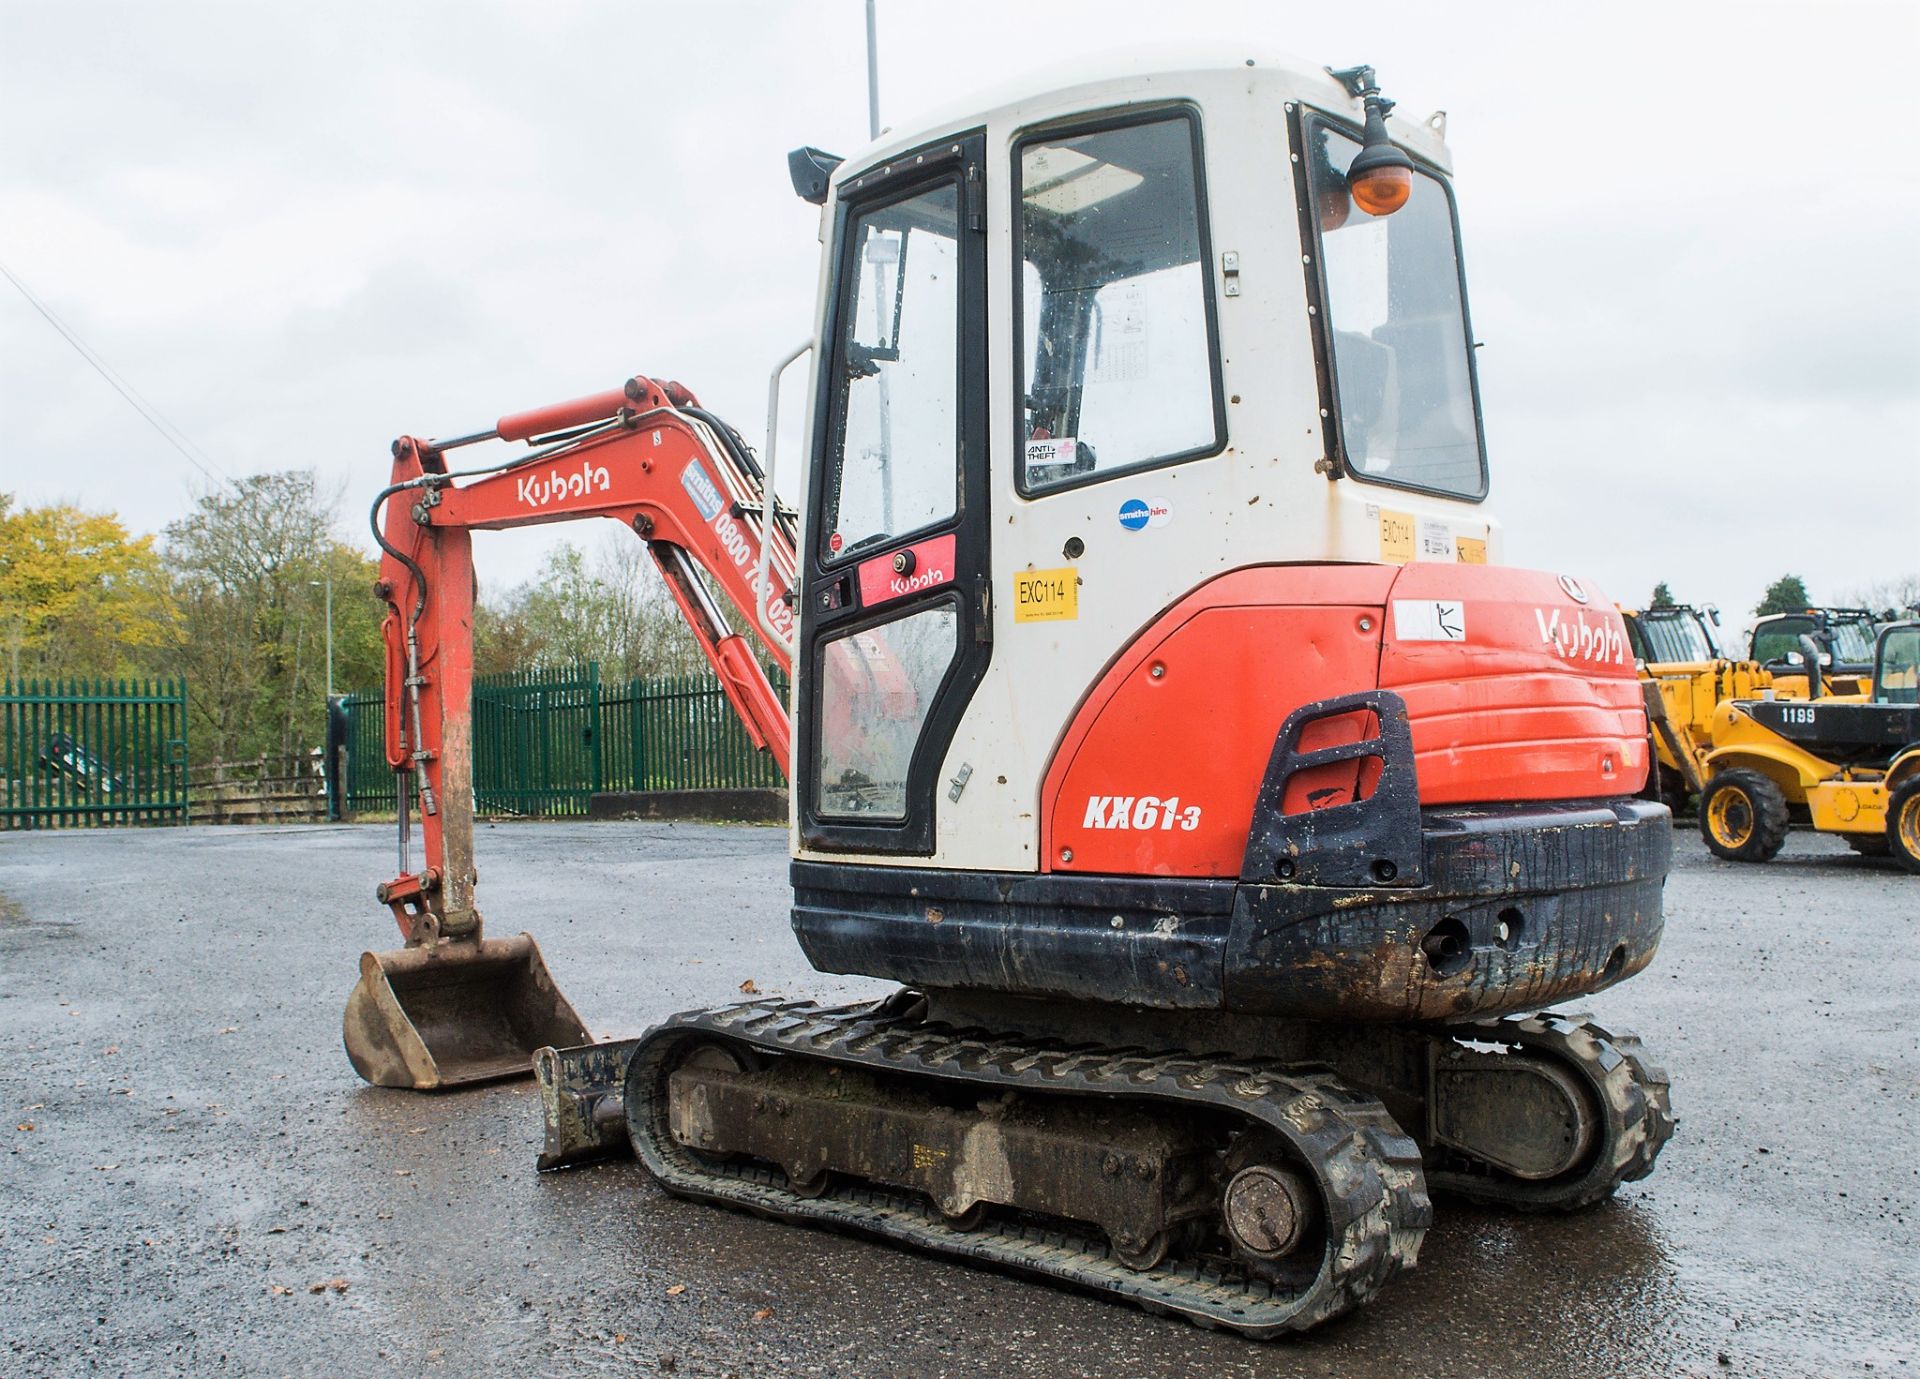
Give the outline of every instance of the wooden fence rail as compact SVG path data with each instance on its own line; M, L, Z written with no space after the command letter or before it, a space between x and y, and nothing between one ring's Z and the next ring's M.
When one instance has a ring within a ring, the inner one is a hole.
M327 799L320 759L316 754L285 756L262 756L251 761L207 763L189 769L188 814L190 822L222 824L324 822L327 817Z

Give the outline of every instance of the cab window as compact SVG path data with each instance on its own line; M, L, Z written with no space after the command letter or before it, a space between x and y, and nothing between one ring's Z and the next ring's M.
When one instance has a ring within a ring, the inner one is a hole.
M1021 372L1020 490L1036 493L1215 452L1225 443L1203 217L1197 116L1176 112L1083 132L1051 134L1024 139L1016 150L1016 246L1019 268L1016 356Z
M889 542L892 538L949 520L957 513L959 332L958 185L950 182L860 213L850 226L843 280L845 296L832 363L834 420L821 525L822 561L844 560Z
M1636 649L1642 660L1656 664L1672 664L1706 662L1717 658L1704 625L1693 612L1683 610L1672 613L1645 613L1628 626L1638 626L1644 649Z
M1875 698L1881 702L1900 704L1920 704L1920 626L1897 627L1883 634L1880 646L1880 661L1875 678Z
M1832 638L1835 659L1840 663L1863 666L1871 664L1874 644L1874 626L1869 619L1848 618L1831 620L1829 628Z
M1321 290L1325 299L1340 447L1349 474L1358 479L1479 501L1486 493L1486 470L1452 195L1442 178L1416 165L1410 198L1397 212L1376 218L1356 204L1347 189L1347 170L1362 147L1358 140L1329 124L1314 119L1306 124L1308 179L1313 199Z
M1790 653L1800 653L1799 638L1816 632L1816 623L1811 617L1789 616L1768 622L1755 629L1752 640L1751 659L1762 664L1784 662Z

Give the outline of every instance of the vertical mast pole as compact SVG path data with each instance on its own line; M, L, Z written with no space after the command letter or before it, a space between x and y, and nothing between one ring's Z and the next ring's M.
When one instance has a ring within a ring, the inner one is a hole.
M878 84L876 0L866 0L866 27L869 112L869 140L877 140L880 130Z

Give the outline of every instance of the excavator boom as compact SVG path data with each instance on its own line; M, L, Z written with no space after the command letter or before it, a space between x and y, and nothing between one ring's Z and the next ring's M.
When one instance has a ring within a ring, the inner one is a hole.
M788 711L743 632L731 626L714 590L748 623L768 630L769 655L789 670L794 552L792 517L765 495L759 467L743 442L684 387L637 376L616 390L501 418L491 430L442 442L403 437L394 443L392 476L371 514L383 557L377 592L386 602L386 758L398 775L399 873L377 891L398 924L406 949L362 956L362 978L349 1002L344 1038L356 1069L379 1085L435 1087L528 1073L536 1047L584 1043L584 1027L553 983L530 936L486 940L474 892L471 708L475 583L470 533L602 516L618 521L644 542L752 742L789 770ZM493 440L532 442L533 452L462 472L448 470L449 452ZM417 807L423 856L415 867L410 829Z

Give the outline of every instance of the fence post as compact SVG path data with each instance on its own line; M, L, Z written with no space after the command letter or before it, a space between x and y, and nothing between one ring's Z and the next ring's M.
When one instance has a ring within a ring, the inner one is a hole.
M590 795L600 793L603 781L603 735L600 729L601 705L601 688L599 663L590 661L589 708L586 730L590 736L591 749L590 760Z
M647 748L645 727L644 694L645 682L637 676L629 680L629 698L631 749L633 764L633 790L645 791L648 777Z

